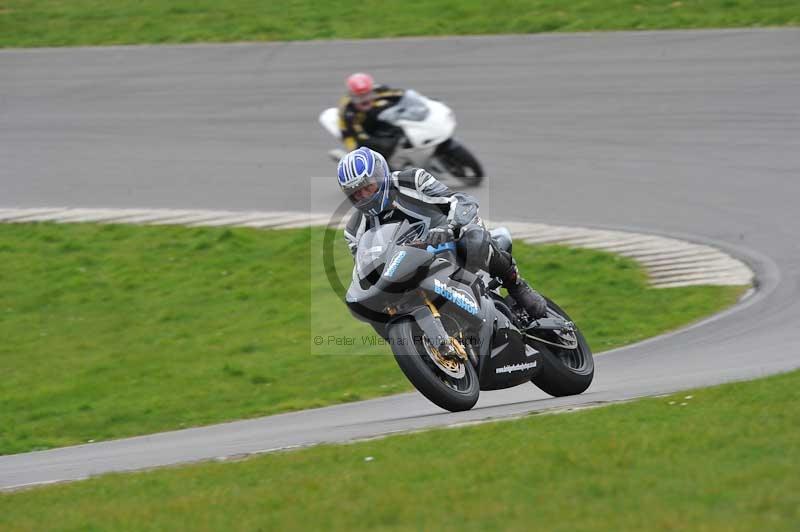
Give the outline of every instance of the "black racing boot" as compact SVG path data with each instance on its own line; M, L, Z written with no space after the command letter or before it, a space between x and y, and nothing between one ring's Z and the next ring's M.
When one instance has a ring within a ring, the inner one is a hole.
M518 304L523 307L532 319L537 319L546 317L547 313L547 303L543 296L533 289L530 286L526 281L519 276L515 265L512 269L503 279L503 285Z
M500 249L495 241L491 239L487 271L494 277L499 278L502 282L503 286L519 305L525 309L530 318L535 319L546 317L547 305L543 296L534 290L519 276L515 261L509 252Z

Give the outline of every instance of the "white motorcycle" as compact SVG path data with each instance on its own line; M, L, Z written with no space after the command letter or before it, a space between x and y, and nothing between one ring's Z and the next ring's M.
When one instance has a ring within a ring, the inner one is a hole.
M466 185L477 186L483 178L483 170L480 163L468 149L453 138L456 122L454 114L450 108L441 102L427 98L413 90L406 90L402 98L393 106L384 110L378 115L378 119L401 129L404 133L388 163L393 170L400 170L410 167L426 168L437 176L451 176L459 179ZM338 108L325 109L319 116L319 123L334 137L341 140L339 124ZM341 149L334 149L328 153L337 162L346 152Z

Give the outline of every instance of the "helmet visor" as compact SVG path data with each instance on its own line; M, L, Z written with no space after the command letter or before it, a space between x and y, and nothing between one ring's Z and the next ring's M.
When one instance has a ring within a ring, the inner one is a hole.
M350 201L357 207L365 205L371 201L379 191L379 187L378 183L372 180L363 185L350 191L348 194Z

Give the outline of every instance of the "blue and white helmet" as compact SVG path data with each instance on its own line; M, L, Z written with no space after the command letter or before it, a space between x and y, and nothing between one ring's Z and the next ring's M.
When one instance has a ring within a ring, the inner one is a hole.
M357 209L372 215L377 215L384 211L391 203L390 192L390 181L391 171L384 157L380 154L366 147L361 147L346 154L338 163L338 182L340 187Z

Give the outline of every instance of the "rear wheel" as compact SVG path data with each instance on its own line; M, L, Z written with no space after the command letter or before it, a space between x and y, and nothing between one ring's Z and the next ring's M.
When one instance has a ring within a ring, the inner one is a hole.
M466 147L451 139L437 148L437 155L440 161L451 175L458 178L467 185L472 186L476 186L480 184L484 176L483 168L477 159Z
M578 343L574 349L569 349L546 345L546 349L541 350L542 358L542 371L531 382L547 393L555 397L574 395L584 392L592 382L594 374L594 363L592 354L587 342L576 326L574 332L566 335L560 334L554 334L552 340L556 343ZM568 315L559 306L547 298L549 317L557 316L566 320L571 321Z
M478 400L480 389L477 373L469 361L460 362L441 358L416 323L410 320L404 320L388 326L387 334L395 359L403 372L416 389L432 402L442 408L452 412L470 410Z

